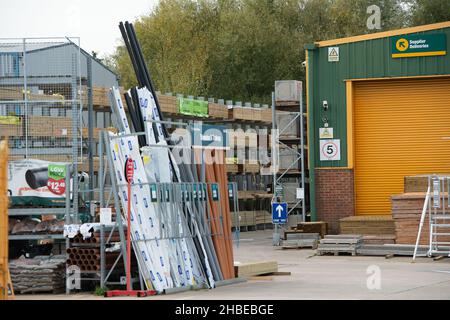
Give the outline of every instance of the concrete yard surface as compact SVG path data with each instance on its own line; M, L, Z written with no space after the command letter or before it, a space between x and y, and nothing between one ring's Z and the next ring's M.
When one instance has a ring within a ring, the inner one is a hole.
M232 300L243 299L386 299L450 299L450 259L446 258L436 261L430 258L418 258L414 264L411 257L395 257L388 259L383 257L347 256L315 256L315 250L305 249L298 250L294 249L283 250L272 246L272 230L251 232L240 232L239 247L234 246L235 261L244 262L271 260L278 261L279 271L289 271L292 275L277 275L265 277L260 280L249 280L245 282L221 287L211 290L189 291L175 294L154 296L140 299L171 299L175 300L204 299ZM77 300L92 299L106 299L89 293L68 295L18 295L15 299L73 299Z

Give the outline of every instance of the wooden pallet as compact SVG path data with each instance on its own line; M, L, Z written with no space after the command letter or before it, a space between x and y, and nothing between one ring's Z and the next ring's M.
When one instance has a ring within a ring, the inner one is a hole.
M308 248L317 249L318 243L318 241L314 239L301 239L297 240L282 240L281 245L281 249L297 249Z
M319 244L317 250L318 255L331 254L338 255L342 253L349 254L353 256L357 254L357 249L362 246L363 241L363 237L360 235L328 235L323 239L321 239Z

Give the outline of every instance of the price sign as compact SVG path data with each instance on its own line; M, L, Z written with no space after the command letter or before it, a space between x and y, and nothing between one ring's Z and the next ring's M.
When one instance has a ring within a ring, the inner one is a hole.
M132 159L130 158L128 158L126 162L126 176L127 182L131 182L133 178L134 172L134 163Z

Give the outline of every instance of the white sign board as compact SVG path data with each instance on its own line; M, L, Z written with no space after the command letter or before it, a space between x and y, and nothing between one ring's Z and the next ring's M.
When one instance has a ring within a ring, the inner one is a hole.
M333 139L333 128L319 128L319 138L322 139Z
M100 208L100 223L106 225L112 224L112 212L111 208Z
M328 50L328 62L339 62L339 47L329 47Z
M320 160L323 161L334 161L341 160L340 149L340 139L336 139L332 140L320 140Z
M304 199L304 189L302 188L297 188L296 191L296 198L299 199Z

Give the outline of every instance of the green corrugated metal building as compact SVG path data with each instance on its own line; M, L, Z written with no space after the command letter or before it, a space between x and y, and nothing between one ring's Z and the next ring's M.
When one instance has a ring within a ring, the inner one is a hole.
M443 171L450 172L450 142L445 142L443 131L435 128L447 129L440 119L450 117L450 97L447 93L450 89L450 57L449 52L450 21L436 24L320 42L306 46L307 66L308 157L311 187L311 209L312 219L330 221L331 231L338 231L338 219L354 215L390 215L390 195L403 192L403 176ZM429 159L418 160L425 153ZM448 170L444 167L448 155ZM410 125L417 129L410 132ZM410 151L405 149L407 144Z

